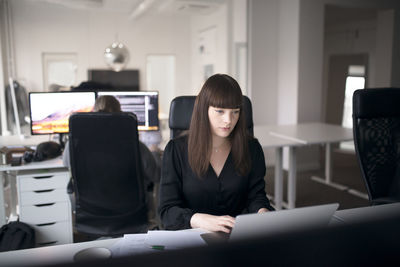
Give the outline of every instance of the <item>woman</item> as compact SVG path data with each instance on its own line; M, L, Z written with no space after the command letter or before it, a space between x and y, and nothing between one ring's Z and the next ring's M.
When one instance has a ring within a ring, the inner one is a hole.
M170 141L164 150L160 190L160 200L159 211L162 223L166 229L202 228L211 231L220 231L229 233L235 222L234 217L242 213L266 212L273 209L266 197L264 177L266 169L263 151L257 140L249 136L246 128L245 117L242 113L242 104L243 98L240 87L232 77L222 74L217 74L210 77L205 83L196 99L188 135L182 136Z

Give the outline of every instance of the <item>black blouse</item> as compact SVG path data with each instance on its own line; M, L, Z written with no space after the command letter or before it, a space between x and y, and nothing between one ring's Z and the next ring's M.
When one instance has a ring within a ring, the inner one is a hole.
M273 210L266 196L264 177L266 172L265 161L263 151L258 141L255 139L249 140L249 145L252 167L250 173L246 176L240 176L235 170L231 152L228 157L218 178L210 163L210 165L204 177L200 178L194 173L189 165L188 158L188 151L187 136L183 136L170 141L166 147L163 156L163 165L161 178L159 211L162 223L165 229L176 230L190 228L190 220L193 214L198 213L205 213L215 215L229 215L233 217L243 213L255 213L261 208L265 208Z

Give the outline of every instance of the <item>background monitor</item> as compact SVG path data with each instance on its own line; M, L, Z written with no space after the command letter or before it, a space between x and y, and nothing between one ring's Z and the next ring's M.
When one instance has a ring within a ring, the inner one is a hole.
M31 135L42 134L69 133L69 129L68 124L70 115L75 112L92 112L94 105L96 96L95 92L31 92L29 95L30 117L31 121Z
M134 113L137 117L138 123L138 130L146 131L150 131L159 130L158 107L158 91L140 91L136 92L116 91L103 91L101 92L97 92L97 96L106 95L111 95L118 99L121 105L122 111L126 112L130 112Z
M92 69L88 71L88 80L94 82L99 83L104 85L108 85L112 88L118 88L117 91L139 91L139 70L124 70L117 72L112 70Z

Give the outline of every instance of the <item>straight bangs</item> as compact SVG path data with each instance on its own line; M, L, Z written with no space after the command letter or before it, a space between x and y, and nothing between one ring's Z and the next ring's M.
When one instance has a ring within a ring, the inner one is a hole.
M242 108L242 103L243 99L240 87L236 84L232 84L229 80L218 81L221 83L214 87L210 90L211 96L210 94L209 99L208 103L210 106L221 108L233 109ZM234 88L234 90L231 89Z

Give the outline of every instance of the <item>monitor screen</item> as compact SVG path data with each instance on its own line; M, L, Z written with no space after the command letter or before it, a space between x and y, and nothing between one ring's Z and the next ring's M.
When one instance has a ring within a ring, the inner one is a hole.
M96 96L95 92L31 92L29 94L31 129L32 135L43 134L68 133L69 131L68 124L70 115L75 112L92 112Z
M137 117L138 123L138 130L146 131L159 130L158 107L158 91L138 91L134 92L120 91L119 92L115 91L101 92L97 92L97 96L106 95L111 95L118 99L121 105L122 111L126 112L130 112L134 113Z

